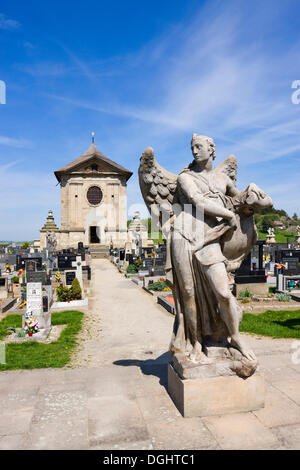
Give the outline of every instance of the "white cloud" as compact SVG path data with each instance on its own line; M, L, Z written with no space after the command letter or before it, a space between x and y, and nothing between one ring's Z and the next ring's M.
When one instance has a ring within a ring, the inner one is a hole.
M32 148L33 145L32 142L22 138L12 138L5 136L0 136L0 145L1 145L18 148Z
M20 23L17 21L6 17L6 15L0 13L0 29L4 30L17 29L20 27Z

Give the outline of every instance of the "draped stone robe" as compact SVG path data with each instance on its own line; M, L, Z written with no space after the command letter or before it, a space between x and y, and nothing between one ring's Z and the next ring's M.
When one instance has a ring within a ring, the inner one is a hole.
M170 253L173 270L173 290L176 308L176 315L170 348L172 353L188 353L197 340L202 345L204 340L209 338L214 341L219 341L228 338L228 330L220 315L220 310L215 293L206 276L205 271L209 265L228 262L222 251L221 237L228 231L228 226L222 218L199 213L191 202L192 197L197 193L197 197L205 203L205 200L210 199L228 209L233 207L232 198L225 195L216 188L213 172L203 175L192 170L185 170L178 178L176 195L174 201L174 225L171 233L170 246ZM182 178L185 180L184 190L182 186Z

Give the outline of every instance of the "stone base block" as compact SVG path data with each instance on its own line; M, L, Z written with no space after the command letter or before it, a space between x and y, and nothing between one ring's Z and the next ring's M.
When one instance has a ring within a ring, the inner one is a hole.
M235 294L237 298L239 296L240 292L245 291L246 287L251 293L251 294L258 295L265 295L267 296L269 292L268 290L270 285L266 282L259 283L252 282L254 283L236 284L235 285Z
M51 327L51 313L49 312L47 313L42 313L35 315L35 317L38 321L38 326L39 330L46 329L50 329ZM25 315L23 315L22 320L22 328L24 328L25 320Z
M257 372L249 378L245 379L235 376L224 376L207 378L191 379L181 379L170 363L168 366L168 392L179 411L185 417L200 417L242 412L257 410L264 407L265 394L263 374Z

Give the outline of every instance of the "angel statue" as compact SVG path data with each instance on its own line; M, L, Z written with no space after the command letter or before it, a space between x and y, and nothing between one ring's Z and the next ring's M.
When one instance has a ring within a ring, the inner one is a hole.
M233 282L232 272L239 268L244 258L248 255L256 241L257 237L253 214L256 209L273 207L272 200L252 182L242 193L236 188L237 162L235 155L228 156L220 165L213 169L213 162L215 158L215 145L213 139L206 136L193 134L191 144L194 159L178 176L167 171L158 164L154 157L154 151L150 147L145 150L140 159L139 176L140 187L145 202L153 217L157 217L164 236L167 240L167 280L173 291L176 313L170 348L173 358L173 364L183 378L191 378L205 374L237 374L244 377L252 375L257 367L257 360L253 352L247 345L239 332L239 326L242 316L242 310L232 292Z

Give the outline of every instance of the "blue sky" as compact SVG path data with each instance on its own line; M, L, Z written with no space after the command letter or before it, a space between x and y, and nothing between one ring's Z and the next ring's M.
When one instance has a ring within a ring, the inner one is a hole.
M37 239L49 209L53 209L56 222L60 222L60 191L52 172L86 151L91 141L90 133L94 130L96 145L105 155L133 171L134 175L128 183L128 205L131 213L142 204L137 175L140 156L145 147L152 146L159 162L169 171L178 172L191 161L190 140L193 132L214 137L218 163L230 153L234 153L239 161L238 185L241 189L253 180L273 197L275 207L300 214L300 106L292 103L292 82L300 78L300 48L299 1L201 1L165 0L146 2L128 0L110 2L87 0L83 2L21 0L0 5L0 80L5 81L7 89L6 104L0 106L0 239Z

